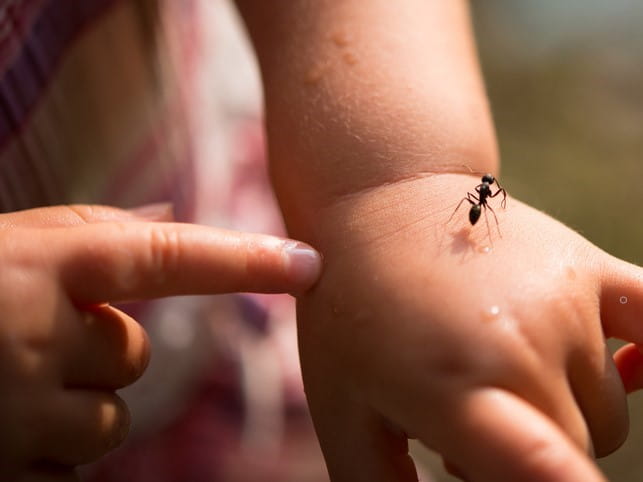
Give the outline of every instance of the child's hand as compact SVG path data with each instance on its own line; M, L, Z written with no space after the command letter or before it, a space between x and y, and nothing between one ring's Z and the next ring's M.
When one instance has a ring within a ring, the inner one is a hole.
M135 321L106 303L169 295L242 291L304 291L316 280L320 265L318 255L306 246L269 236L245 234L196 226L142 221L138 215L110 208L78 206L41 209L0 215L0 479L5 480L75 480L73 466L94 460L119 444L128 430L128 411L114 391L131 383L139 377L147 364L149 349L144 331Z
M326 259L324 274L316 288L298 302L301 354L307 395L333 481L416 481L413 465L407 454L407 433L443 455L451 470L472 481L597 481L603 479L586 454L604 455L616 449L626 437L628 422L624 388L605 344L604 334L643 343L643 270L609 256L557 221L511 198L505 211L500 208L500 197L488 200L498 215L500 236L492 214L488 212L489 231L483 216L475 227L469 226L467 203L448 221L458 201L480 181L477 177L459 175L439 175L405 181L347 196L319 215L319 245Z

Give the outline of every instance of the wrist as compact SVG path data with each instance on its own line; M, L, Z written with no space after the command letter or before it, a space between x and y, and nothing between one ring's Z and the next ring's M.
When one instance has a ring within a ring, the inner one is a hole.
M418 145L414 146L401 142L379 140L378 143L352 139L341 139L349 133L336 133L325 142L309 139L310 147L294 150L270 140L271 174L275 190L280 198L293 200L301 207L308 207L312 210L331 204L337 199L381 186L392 185L414 179L448 172L461 174L478 173L497 173L499 166L495 138L491 136L471 142L459 139L466 136L465 130L449 135L449 143L459 144L445 149L441 140L435 140L439 147Z
M388 242L395 238L414 238L425 254L436 250L450 224L456 230L470 226L468 217L469 205L463 205L454 213L456 206L480 181L480 175L467 172L423 172L409 177L333 197L326 205L320 207L308 216L290 220L288 229L299 239L303 239L320 249L327 259L342 251L353 251L375 245L384 240ZM487 236L486 228L471 231L473 238Z

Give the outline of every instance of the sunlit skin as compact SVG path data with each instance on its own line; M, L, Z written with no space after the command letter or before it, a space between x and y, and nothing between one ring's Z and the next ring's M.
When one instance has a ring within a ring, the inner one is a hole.
M143 373L151 353L146 334L136 321L108 303L191 293L195 294L249 291L301 293L310 287L319 274L320 264L313 253L304 260L304 266L297 266L291 256L292 247L304 248L291 241L264 235L241 233L200 226L172 223L168 209L130 212L108 207L79 205L36 209L0 215L0 303L2 310L0 321L0 473L4 481L77 481L75 466L93 461L117 446L125 439L129 425L128 409L115 391L132 383Z
M448 219L456 205L481 179L470 172L499 174L498 149L477 62L466 1L406 0L400 2L348 0L289 0L277 10L258 0L237 0L257 51L263 77L272 179L290 232L319 248L326 263L320 283L298 302L299 343L306 393L332 482L410 482L418 479L407 448L407 433L442 455L450 469L471 481L594 482L604 480L591 458L615 450L626 436L628 426L625 392L618 370L628 359L626 388L640 387L641 357L631 348L613 361L605 347L605 335L642 343L639 315L643 310L641 269L611 257L554 219L508 196L505 209L496 210L499 232L476 229L465 216ZM478 192L468 203L477 206L490 195Z

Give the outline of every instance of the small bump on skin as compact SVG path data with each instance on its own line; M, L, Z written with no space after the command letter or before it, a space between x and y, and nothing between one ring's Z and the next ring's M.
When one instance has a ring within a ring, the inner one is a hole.
M349 37L347 33L342 31L337 31L331 35L331 39L337 47L342 48L346 47L349 43Z
M343 58L344 62L349 65L355 65L358 61L357 57L352 53L351 52L348 52L344 53Z
M577 277L575 270L571 267L567 267L566 270L567 279L572 280L576 279L576 275Z
M498 305L494 305L484 310L482 314L483 321L492 321L495 319L497 319L500 313L500 309Z
M317 84L321 79L325 73L328 69L328 62L318 62L310 68L307 72L305 78L305 84Z

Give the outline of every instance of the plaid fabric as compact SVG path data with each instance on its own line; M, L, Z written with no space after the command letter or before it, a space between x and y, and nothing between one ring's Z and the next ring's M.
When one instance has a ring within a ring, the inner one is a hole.
M234 27L230 8L218 0L0 0L0 212L64 203L103 203L125 207L170 200L179 219L212 223L231 228L278 233L282 232L280 217L267 181L256 76ZM136 315L149 331L154 349L150 368L141 381L123 393L133 412L133 432L124 447L86 470L85 479L95 482L134 480L139 482L258 481L318 481L326 478L305 405L297 362L293 303L289 297L231 296L169 299L136 308Z
M192 160L186 105L177 81L179 72L183 83L191 70L180 64L172 53L187 47L169 44L180 38L156 27L165 8L171 8L177 14L176 25L188 20L189 8L168 7L163 2L104 0L5 0L0 2L0 211L10 211L44 205L77 202L95 202L126 206L164 200L174 201L180 215L187 216L193 207L190 167Z

